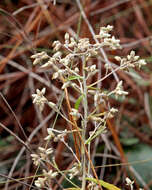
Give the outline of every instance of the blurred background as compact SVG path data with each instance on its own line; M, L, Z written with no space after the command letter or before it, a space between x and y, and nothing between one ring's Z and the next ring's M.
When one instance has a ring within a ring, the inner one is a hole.
M10 190L23 189L31 189L26 185L32 183L32 178L27 179L26 177L35 175L35 170L30 157L30 153L17 138L18 136L24 143L29 137L30 148L36 151L37 148L44 145L44 138L47 134L47 128L51 126L55 118L55 113L51 112L50 108L46 107L41 114L33 104L31 96L37 88L41 89L46 86L47 91L46 96L49 100L57 103L61 94L61 85L59 81L51 81L53 71L50 69L40 69L39 66L32 66L31 55L38 52L45 51L51 56L52 50L51 45L54 40L64 41L64 35L66 31L72 36L86 37L93 41L93 38L88 27L81 14L76 0L57 0L53 2L49 0L4 0L0 2L0 125L0 189ZM109 103L120 110L114 119L108 122L107 133L93 142L92 147L92 157L95 166L103 166L96 169L99 178L122 188L123 189L130 189L125 184L125 178L128 176L135 181L135 189L142 187L147 190L152 189L152 63L152 0L82 0L81 2L88 20L97 35L101 26L113 25L114 29L112 33L116 38L120 39L123 50L106 51L109 60L116 64L118 64L114 59L114 55L127 56L132 49L148 62L141 70L131 69L129 74L121 71L117 72L119 79L124 81L124 89L130 93L125 99L116 99L112 96ZM55 158L60 169L67 169L74 159L71 154L62 143L53 143L52 146L56 151ZM116 81L112 75L101 84L100 88L104 90L112 90L116 85ZM67 124L63 119L59 117L57 123L57 128L65 129ZM101 60L95 59L91 62L101 65L100 70L101 76L104 76L105 71ZM71 102L74 103L78 95L69 90ZM58 182L64 187L68 187L67 182L60 178ZM70 135L67 140L73 147L73 140ZM53 190L61 188L57 183L53 186ZM131 164L118 165L129 161ZM64 104L63 109L66 113L66 104ZM96 78L91 78L89 82L93 82ZM14 181L20 178L25 178L25 179L18 181ZM92 127L88 126L88 132ZM8 179L10 183L6 183Z

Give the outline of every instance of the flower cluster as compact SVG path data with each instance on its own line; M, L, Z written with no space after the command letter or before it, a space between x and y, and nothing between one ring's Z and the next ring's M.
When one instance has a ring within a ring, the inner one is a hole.
M39 64L44 60L50 59L49 58L49 57L46 52L42 51L41 53L38 53L31 56L31 58L36 59L33 61L33 65Z
M121 49L120 41L110 34L113 28L114 27L109 25L106 27L101 27L99 34L95 37L99 39L99 43L91 43L88 38L76 39L72 37L67 33L65 34L64 39L65 40L63 44L59 41L54 41L52 45L54 51L52 55L48 55L44 52L38 53L32 56L34 60L33 65L41 64L41 67L46 68L51 67L53 71L52 79L61 81L62 85L61 90L66 90L67 88L71 88L79 95L74 106L68 110L70 115L69 119L61 112L56 104L48 100L45 96L45 87L41 90L37 89L35 94L32 95L34 104L35 103L39 108L41 112L44 108L45 103L46 104L71 124L77 123L78 119L81 120L81 126L77 128L79 129L85 145L90 144L93 139L106 132L106 124L107 120L113 117L118 111L117 109L110 106L108 99L111 95L115 95L116 97L128 95L128 92L125 91L123 87L123 81L118 81L115 89L110 92L108 92L93 86L103 79L101 79L90 85L88 79L98 73L98 69L96 64L89 65L87 60L97 56L100 48L107 47L111 49ZM48 134L45 138L46 142L52 141L57 142L62 141L67 148L71 151L77 162L73 166L68 172L70 181L75 176L81 176L84 184L85 182L85 178L89 176L89 172L86 172L84 178L83 172L87 170L86 165L86 155L84 149L79 147L80 148L82 160L79 161L75 153L65 140L64 142L64 137L70 133L74 133L73 129L70 131L65 129L63 131L52 128L47 129ZM147 63L144 60L135 55L135 51L131 51L129 55L125 58L122 58L116 55L115 59L120 62L120 69L127 70L130 68L138 67L139 68ZM37 167L41 161L49 161L48 155L52 154L53 152L52 148L45 149L39 146L39 154L31 154L33 162ZM56 177L57 173L51 170L50 172L43 171L44 177L40 177L35 181L35 185L40 188L48 187L49 182L52 178ZM88 139L86 133L88 122L90 122L94 125L94 129L89 134ZM98 189L98 185L90 184L89 189ZM89 107L88 100L87 102L88 97L92 99L93 104ZM109 69L104 77L110 76ZM127 182L132 189L132 183L130 183L127 179ZM107 63L104 65L106 69ZM62 52L63 49L67 51Z
M80 164L75 162L73 165L73 166L69 171L68 169L69 178L71 179L76 176L80 175L81 167L81 165Z
M32 96L34 99L33 98L33 103L37 105L40 111L43 111L45 103L47 103L47 100L44 96L46 90L44 87L41 91L38 89L36 90L36 94L32 94Z
M57 130L50 128L47 129L48 134L49 135L45 137L45 140L49 141L48 140L50 141L51 140L55 142L61 141L64 140L64 136L65 136L70 132L66 129L63 131Z
M39 164L40 166L41 161L45 161L49 160L48 156L53 153L53 149L51 148L46 149L42 147L37 148L39 149L39 154L31 154L31 155L34 165L38 166Z
M131 51L129 55L125 58L122 58L118 56L115 56L115 59L120 62L120 67L123 71L123 69L128 71L129 68L133 68L138 67L140 70L141 66L142 66L146 65L146 61L144 59L140 59L140 57L135 55L135 51Z
M121 96L125 96L128 95L128 92L123 90L123 81L119 81L117 84L116 88L107 95L110 96L112 94L114 94L116 97L117 98Z
M47 172L46 170L43 170L43 176L45 177L38 177L37 181L36 179L35 182L35 186L39 188L44 188L48 187L49 189L49 185L51 181L51 179L53 179L59 174L56 172L54 172L51 170Z
M101 27L100 30L99 35L96 35L96 37L103 41L102 44L102 46L107 46L111 49L115 50L116 49L121 49L121 47L119 43L120 43L120 40L116 39L113 35L111 38L111 34L108 32L112 31L113 27L113 26L108 25L107 27Z

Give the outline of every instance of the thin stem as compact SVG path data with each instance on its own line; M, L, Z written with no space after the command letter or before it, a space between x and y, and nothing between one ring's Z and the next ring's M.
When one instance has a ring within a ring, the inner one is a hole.
M63 141L61 138L61 140L64 144L71 152L79 164L81 164L79 160L76 155L72 149L68 144L68 143L65 142L63 138Z
M90 150L91 146L91 140L88 144L88 151L89 157L91 154ZM90 161L88 164L88 176L90 173L90 168L91 170L90 165Z
M87 92L87 88L86 73L85 69L86 65L86 59L84 55L82 58L83 78L83 94L84 92L83 100L84 114L83 123L83 127L82 136L83 142L85 142L85 138L87 126L88 110ZM82 153L81 151L82 157L82 162L83 174L82 185L82 189L85 189L86 183L86 160L84 147L82 145Z
M78 189L79 189L79 186L78 186L74 183L67 177L66 176L58 167L55 161L55 159L53 162L53 166L58 172L59 173L70 183L75 187Z
M107 78L112 74L114 73L112 72L115 72L119 70L121 70L127 67L127 65L122 65L124 66L120 66L115 69L106 75L102 78L88 86L88 88L90 88L95 85L99 83L100 82L101 82Z

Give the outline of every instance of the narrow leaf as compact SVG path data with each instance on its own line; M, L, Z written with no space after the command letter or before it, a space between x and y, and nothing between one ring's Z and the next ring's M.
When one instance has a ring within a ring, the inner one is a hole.
M89 144L90 142L91 141L103 132L106 128L105 126L101 126L100 129L97 130L94 135L89 137L86 141L85 144Z
M121 189L112 184L106 182L102 180L99 180L100 185L109 190L121 190ZM96 179L92 178L86 178L86 180L93 182L97 184L98 184L98 181Z
M73 80L80 79L84 78L81 76L71 76L67 78L68 81Z
M81 95L76 101L75 105L74 106L74 107L77 111L79 108L79 106L83 98L83 95Z

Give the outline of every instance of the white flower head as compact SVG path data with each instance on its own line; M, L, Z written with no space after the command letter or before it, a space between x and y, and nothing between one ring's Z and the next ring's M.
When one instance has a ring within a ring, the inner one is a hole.
M62 53L59 51L57 51L53 56L53 58L57 59L61 59L61 57Z
M125 180L126 180L126 185L130 186L131 190L133 190L133 187L134 181L131 181L127 176Z
M53 172L53 170L48 171L48 172L45 170L43 170L44 175L47 179L51 179L55 178L58 174L57 172Z
M96 70L96 65L91 65L90 67L90 71L93 72Z
M70 36L69 33L65 33L65 37L64 35L65 39L65 40L69 40Z
M121 69L123 69L129 71L128 69L131 68L138 67L140 70L141 66L143 66L147 64L145 60L144 59L140 59L140 57L135 55L135 51L132 50L129 55L128 54L126 58L122 58L118 56L115 56L115 59L120 62Z
M107 25L109 26L104 27L100 27L100 30L99 35L96 35L97 38L102 38L100 39L104 38L108 38L112 35L108 33L113 29L113 26Z
M109 118L113 118L115 113L119 112L118 111L117 109L112 107L109 111L109 113L108 111L106 117Z
M39 188L44 188L45 186L46 178L39 177L36 181L35 179L35 186L37 186Z
M50 58L47 54L46 52L42 51L42 52L32 55L31 58L35 59L33 63L33 65L40 64L42 61Z
M54 46L54 51L58 51L61 47L62 46L61 42L57 40L58 41L54 41L52 45L53 48Z
M90 46L90 43L88 38L81 38L83 39L79 39L78 44L78 49L82 52L86 51Z
M76 163L74 163L73 167L68 171L69 173L69 178L71 179L76 176L80 174L80 168L81 168L80 164Z
M145 60L144 59L140 59L137 63L137 65L139 68L140 70L141 66L143 66L147 64Z
M105 38L103 42L104 47L105 46L108 46L109 48L114 50L117 49L121 49L120 40L115 38L113 35L112 38Z
M39 155L35 154L31 154L32 159L35 166L38 166L39 165L41 160Z
M139 56L135 56L135 51L132 50L128 56L127 57L128 61L137 61L139 58Z
M38 148L41 153L43 153L47 155L49 155L53 153L53 149L51 148L46 149L42 147L40 147Z
M123 96L128 95L128 92L127 92L123 90L123 87L122 83L123 85L123 81L119 81L119 82L116 87L114 91L114 92L117 98L119 96Z
M54 79L57 79L60 75L58 71L54 73L52 77L52 81Z
M77 119L78 119L81 115L78 111L77 109L72 108L72 112L71 110L70 115L74 116L76 120Z
M55 135L52 130L52 128L49 128L47 129L48 135L49 136L45 137L45 140L50 140L54 138L55 136Z
M38 89L36 90L36 94L32 94L32 96L34 99L33 98L33 103L37 105L40 111L43 111L44 107L44 105L47 101L47 100L44 96L46 89L47 88L43 88L41 91Z
M118 109L112 107L110 110L111 113L114 114L118 112Z

